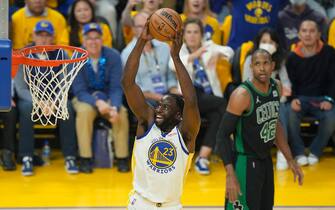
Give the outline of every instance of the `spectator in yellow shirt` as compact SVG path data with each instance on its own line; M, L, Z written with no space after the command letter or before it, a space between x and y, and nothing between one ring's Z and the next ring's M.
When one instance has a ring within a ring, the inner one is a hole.
M15 12L12 16L12 40L14 49L19 49L31 44L32 44L32 38L33 30L37 22L43 20L47 20L51 22L55 29L55 44L59 45L60 44L64 45L68 45L68 38L66 30L66 21L62 15L58 12L54 10L47 7L46 4L46 0L25 0L26 4L24 8L22 8Z
M98 22L96 16L95 17L95 12L93 4L88 0L76 0L73 4L70 12L68 22L69 26L68 30L69 34L70 44L72 46L77 46L77 47L81 46L83 41L82 30L83 25L93 22ZM103 45L108 47L112 47L112 35L109 26L106 24L101 22L99 24L102 29L102 33Z
M204 27L204 32L205 32L204 36L205 39L209 39L211 38L216 44L220 44L222 43L221 38L221 34L219 22L217 20L214 16L214 14L210 11L209 4L208 0L185 0L184 7L184 11L181 15L182 20L185 21L187 17L188 18L197 18L201 19Z

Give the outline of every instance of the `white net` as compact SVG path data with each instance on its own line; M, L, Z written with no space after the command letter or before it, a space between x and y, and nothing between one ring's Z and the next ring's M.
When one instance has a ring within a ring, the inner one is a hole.
M56 125L58 119L63 120L69 119L68 104L69 89L72 83L79 71L86 62L87 52L80 49L80 52L74 48L71 52L66 47L66 51L61 47L51 50L46 48L37 52L33 50L29 51L25 51L25 57L30 60L29 64L24 64L23 66L24 78L30 89L31 97L32 95L33 109L31 115L31 119L34 123L38 121L43 125L51 124L52 125ZM62 61L60 65L54 67L51 61L49 66L45 65L33 64L32 63L37 60L52 61ZM68 53L73 56L68 57ZM72 61L76 58L76 62Z

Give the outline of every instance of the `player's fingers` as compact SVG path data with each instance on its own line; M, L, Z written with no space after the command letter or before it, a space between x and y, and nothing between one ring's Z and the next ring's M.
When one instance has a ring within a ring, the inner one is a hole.
M240 194L241 193L240 190L239 184L238 184L234 186L233 191L232 201L234 201L238 199L238 197Z
M233 202L231 197L229 193L228 195L228 198L229 202Z
M232 202L236 201L238 198L238 193L237 189L235 189L232 194Z
M174 36L170 35L168 36L171 41L174 41Z
M179 43L182 39L182 35L183 37L181 30L179 30L181 29L177 30L177 39Z
M146 25L147 24L149 24L150 19L152 15L151 13L147 19Z
M298 181L299 179L299 185L302 185L303 183L303 176L299 176Z
M229 196L229 200L230 202L234 202L235 201L234 198L235 197L233 192L231 190L228 195Z
M238 195L241 196L242 196L242 193L240 187L238 187Z
M226 189L227 198L230 202L232 198L232 189L228 187Z
M180 37L184 36L183 35L183 28L180 28L178 31Z
M321 102L320 105L320 109L323 110L325 109L325 104Z
M148 28L146 27L148 26L150 21L150 17L148 17L146 22L144 26L144 28Z
M291 170L293 174L294 182L296 181L296 177L297 173L296 167L293 165L291 168Z
M180 35L181 37L180 29L177 29L175 33L175 37L176 41L180 41Z
M299 171L299 184L302 185L303 183L304 175L301 169Z

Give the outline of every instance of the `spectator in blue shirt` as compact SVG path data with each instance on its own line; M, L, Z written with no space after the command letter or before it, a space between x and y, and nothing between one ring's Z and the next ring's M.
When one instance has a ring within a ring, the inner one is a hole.
M79 152L81 159L79 168L81 172L88 173L92 173L92 168L91 164L92 152L91 144L92 142L93 124L96 117L101 116L107 119L112 124L113 130L113 137L115 149L115 154L118 159L118 171L125 172L129 171L128 160L128 135L129 126L127 110L122 105L122 91L120 82L121 78L122 67L120 55L116 50L103 46L102 34L102 30L99 24L95 23L89 23L83 26L83 45L89 53L89 59L75 79L72 86L75 97L73 101L73 104L77 114L76 119L77 132L78 136Z
M153 41L147 43L140 58L140 61L138 73L136 77L136 82L141 88L143 90L144 96L149 104L155 106L157 102L162 98L164 94L169 93L178 93L177 88L177 82L174 73L169 69L168 64L169 60L170 52L168 45L162 42L155 40L151 40ZM130 53L134 47L137 39L141 33L144 26L148 18L148 14L144 13L138 13L134 18L134 27L135 37L126 47L121 54L123 64L125 64L127 60Z

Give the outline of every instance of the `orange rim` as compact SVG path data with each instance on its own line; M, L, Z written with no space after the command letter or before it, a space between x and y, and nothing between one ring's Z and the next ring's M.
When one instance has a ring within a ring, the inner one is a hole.
M84 49L77 47L61 45L40 45L42 46L37 46L27 47L20 50L14 51L12 55L12 64L13 66L23 64L33 66L41 66L45 67L50 66L58 66L67 63L76 63L85 60L88 56L88 52ZM80 58L57 60L40 60L40 59L25 57L31 53L40 53L46 51L51 51L58 50L60 49L69 50L73 52L76 51L83 54Z

